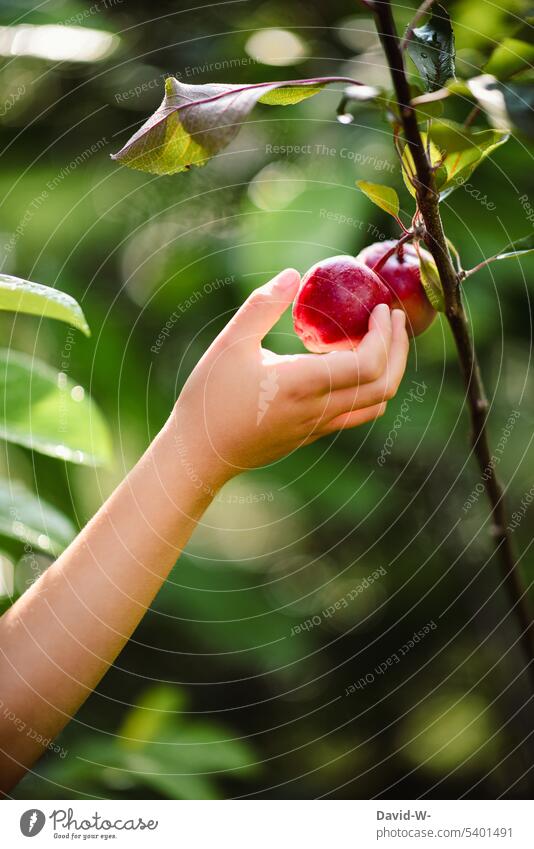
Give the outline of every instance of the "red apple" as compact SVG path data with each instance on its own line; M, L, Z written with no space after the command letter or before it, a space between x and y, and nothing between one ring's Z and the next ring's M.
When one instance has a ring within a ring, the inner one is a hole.
M415 248L410 244L400 245L398 250L388 259L380 269L376 272L390 290L393 297L392 308L402 308L407 315L407 330L413 336L417 336L427 329L434 320L437 314L427 297L421 282L418 257ZM357 259L372 269L378 262L384 254L398 244L395 240L374 243L364 248L358 255ZM429 252L420 249L422 254L431 262L435 262Z
M391 293L378 276L359 260L347 255L341 255L324 260L311 267L303 278L293 306L294 329L309 351L316 352L355 348L367 332L370 313L380 303L392 304Z

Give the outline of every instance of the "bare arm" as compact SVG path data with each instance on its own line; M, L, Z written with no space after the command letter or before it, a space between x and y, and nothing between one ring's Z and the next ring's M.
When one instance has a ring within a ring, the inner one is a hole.
M0 620L0 695L4 708L43 739L53 739L90 694L132 634L219 487L244 468L258 467L332 431L371 421L383 412L387 400L395 393L404 371L408 346L403 313L378 306L371 319L370 330L356 352L280 357L261 348L261 340L293 299L299 280L297 273L287 270L253 294L196 366L166 424L139 462L69 547ZM32 735L17 732L14 720L0 714L0 789L7 792L42 753L44 746ZM262 415L258 416L261 388L264 381L277 388Z

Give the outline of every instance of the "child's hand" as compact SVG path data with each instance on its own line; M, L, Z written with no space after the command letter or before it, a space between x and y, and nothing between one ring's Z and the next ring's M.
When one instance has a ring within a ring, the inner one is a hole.
M288 268L268 283L254 291L201 359L188 380L177 402L173 416L177 430L176 440L180 461L205 492L214 491L227 480L245 469L264 465L324 435L370 421L384 413L387 401L395 395L405 370L409 343L405 328L405 314L400 310L390 311L386 305L378 305L371 315L368 332L356 351L337 351L324 354L277 355L263 348L262 340L294 299L300 280L298 272Z
M0 674L3 702L36 736L16 734L12 721L0 716L0 792L9 790L47 747L42 741L54 738L87 697L123 648L165 579L218 487L244 468L262 465L330 432L376 418L396 391L405 367L408 345L403 313L379 305L371 315L370 328L357 350L316 355L278 356L261 348L261 341L293 299L299 283L299 274L289 269L253 293L208 350L188 380L170 418L132 470L97 513L51 567L44 572L27 592L0 618Z

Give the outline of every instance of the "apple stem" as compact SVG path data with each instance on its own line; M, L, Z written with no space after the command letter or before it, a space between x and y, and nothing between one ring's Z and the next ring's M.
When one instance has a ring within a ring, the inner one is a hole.
M397 223L401 229L404 235L410 233L410 231L404 224L398 216L394 216L395 219Z
M496 552L500 560L503 584L507 589L511 611L516 616L520 639L527 661L527 671L534 690L534 630L526 595L512 544L505 505L503 488L496 474L489 445L487 429L488 404L479 364L462 298L460 283L462 276L455 270L444 231L439 208L439 197L432 168L418 125L416 113L411 103L411 96L400 42L392 12L390 0L383 0L374 7L378 33L385 53L396 95L403 132L410 149L415 171L414 182L418 207L426 228L424 240L435 261L443 288L445 303L445 314L454 338L465 385L470 416L472 449L478 463L491 509L492 523L490 528Z
M406 231L400 238L395 245L386 252L371 268L375 273L379 273L380 270L394 253L398 252L400 257L400 251L402 251L404 243L412 240L414 235L413 231Z

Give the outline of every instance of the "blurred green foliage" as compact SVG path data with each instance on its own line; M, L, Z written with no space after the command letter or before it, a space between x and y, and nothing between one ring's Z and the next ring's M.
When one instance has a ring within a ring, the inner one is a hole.
M40 764L18 786L16 797L206 798L246 794L267 797L469 796L526 795L532 758L529 695L489 536L485 499L463 509L479 478L469 453L462 385L447 327L441 319L413 344L405 383L379 423L321 441L270 467L237 479L220 494L141 625L106 677ZM3 4L0 23L60 24L82 14L80 25L117 35L116 49L100 61L58 61L26 55L6 57L0 69L2 154L0 177L2 271L62 289L79 300L92 330L91 340L72 333L67 367L64 355L67 327L28 316L0 314L4 345L44 361L92 394L113 433L112 461L102 468L71 464L6 443L0 473L66 517L41 516L50 538L30 563L20 535L2 537L2 556L16 566L20 589L48 563L68 529L83 525L162 425L181 386L203 350L250 290L286 265L303 270L329 254L359 251L365 244L396 235L392 219L372 205L356 186L356 179L388 183L398 191L405 222L413 211L387 127L374 107L361 104L351 125L343 126L334 118L340 91L328 90L292 109L259 106L231 146L200 171L158 178L118 167L109 159L159 103L167 72L186 82L245 82L336 74L387 86L387 71L367 14L351 1L226 3L190 10L118 0L90 14L82 3L59 2L38 7L23 0ZM492 439L497 443L513 409L520 412L499 464L513 510L532 484L531 284L532 258L497 264L468 281L464 292L490 393ZM484 162L466 185L442 202L446 229L468 268L531 229L534 200L530 146L517 136ZM459 73L478 75L495 45L516 28L524 4L463 0L447 4L455 30ZM250 36L273 27L292 31L301 47L270 66L268 39L262 60L246 52ZM438 627L382 676L373 671L431 619ZM533 581L531 520L527 516L514 533L526 582ZM302 351L287 314L266 342L276 351ZM426 387L422 402L409 404L409 420L395 430L395 419L415 380ZM331 616L323 613L381 567L386 573ZM181 315L156 355L151 349L174 310ZM369 673L375 680L349 697L344 690ZM471 105L456 98L452 118L465 120ZM396 435L383 468L376 461L391 432ZM397 21L404 27L414 10L400 6ZM5 249L20 225L23 231L12 248ZM25 523L39 536L31 510Z

